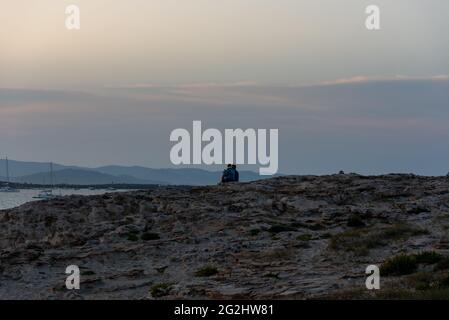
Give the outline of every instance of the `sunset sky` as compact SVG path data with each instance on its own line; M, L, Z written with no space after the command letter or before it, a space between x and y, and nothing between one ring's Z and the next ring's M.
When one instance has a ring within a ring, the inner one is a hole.
M47 161L92 166L107 164L134 164L152 167L169 167L169 132L178 127L190 128L193 120L202 120L207 127L228 128L278 128L280 132L280 171L288 173L326 173L341 169L370 173L401 171L428 174L445 174L449 169L449 45L446 32L449 19L449 2L445 0L321 0L73 0L16 0L3 3L0 13L0 155L20 160ZM65 27L65 7L70 4L80 5L81 13L81 31L68 31ZM372 3L381 8L381 31L368 31L365 27L365 7Z

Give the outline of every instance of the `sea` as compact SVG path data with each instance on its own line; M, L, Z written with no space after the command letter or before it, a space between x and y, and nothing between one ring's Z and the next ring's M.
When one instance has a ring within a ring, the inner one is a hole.
M21 189L20 192L9 193L7 192L0 192L0 210L8 209L20 206L28 202L35 201L42 201L39 199L33 199L43 190L39 189ZM119 192L132 191L130 190L117 190L97 189L93 190L87 189L53 189L53 195L58 196L79 195L83 195L87 196L92 195L99 195L107 193L115 192Z

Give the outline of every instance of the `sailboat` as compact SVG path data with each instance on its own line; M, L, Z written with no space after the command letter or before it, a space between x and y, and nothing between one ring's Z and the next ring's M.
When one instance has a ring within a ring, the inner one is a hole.
M47 200L52 199L56 197L53 193L53 163L50 163L50 184L52 188L50 189L43 190L36 196L32 198L36 199L40 199Z
M9 186L10 182L9 167L8 159L6 156L5 160L6 166L6 173L7 179L6 186L0 188L0 192L3 192L16 193L21 191L17 189Z

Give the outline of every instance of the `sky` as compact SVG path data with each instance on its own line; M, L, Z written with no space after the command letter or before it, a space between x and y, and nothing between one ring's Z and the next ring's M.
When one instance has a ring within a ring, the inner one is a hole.
M363 173L408 172L433 175L449 172L449 89L449 44L446 33L449 16L449 2L445 0L375 0L225 0L126 0L111 1L103 0L16 0L1 5L0 17L0 153L19 160L50 161L76 165L97 166L108 164L142 165L150 167L169 167L170 133L174 128L191 128L192 120L202 120L206 127L223 128L278 128L280 137L280 171L287 173L330 173L341 169ZM381 8L381 31L368 31L365 27L365 8L372 3ZM70 31L65 28L65 6L77 4L81 11L81 31Z

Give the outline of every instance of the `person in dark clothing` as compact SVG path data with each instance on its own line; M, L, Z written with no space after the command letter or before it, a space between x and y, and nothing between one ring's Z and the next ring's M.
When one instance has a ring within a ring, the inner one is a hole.
M228 164L226 169L224 170L221 178L221 182L223 183L232 182L234 178L234 174L232 169L232 165L230 164Z
M234 180L232 181L239 182L239 173L236 168L236 167L235 163L233 166L232 164L232 168L234 172Z
M234 165L228 164L226 171L225 169L224 171L221 178L221 183L236 182L240 181L239 180L239 174L236 168L236 165Z

